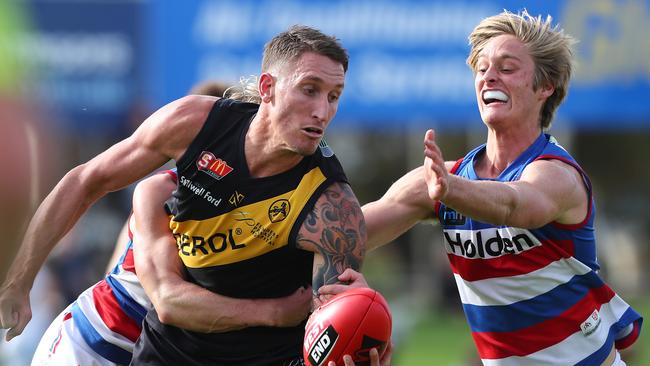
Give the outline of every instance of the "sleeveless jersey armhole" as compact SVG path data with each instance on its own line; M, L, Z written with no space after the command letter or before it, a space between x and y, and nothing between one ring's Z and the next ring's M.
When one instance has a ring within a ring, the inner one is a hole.
M592 186L590 181L586 174L579 165L571 160L561 156L555 155L545 154L547 155L540 155L532 161L543 160L558 160L562 162L571 166L578 171L581 176L586 189L587 189L588 198L588 202L587 213L582 221L578 223L574 224L564 224L557 222L552 222L551 224L559 228L569 230L576 230L581 228L585 226L589 221L593 213L593 197Z
M198 134L190 144L182 156L176 161L177 171L183 171L193 162L193 158L200 152L201 147L210 136L211 127L214 123L214 120L218 121L218 115L221 111L224 99L218 99L214 104Z

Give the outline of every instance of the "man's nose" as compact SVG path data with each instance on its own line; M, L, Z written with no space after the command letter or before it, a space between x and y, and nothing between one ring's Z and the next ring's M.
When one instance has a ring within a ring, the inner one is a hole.
M483 80L486 82L495 82L498 78L498 73L496 67L490 66L485 71L483 75Z
M330 104L326 95L325 97L319 98L315 103L312 113L312 117L322 122L326 122L328 117Z

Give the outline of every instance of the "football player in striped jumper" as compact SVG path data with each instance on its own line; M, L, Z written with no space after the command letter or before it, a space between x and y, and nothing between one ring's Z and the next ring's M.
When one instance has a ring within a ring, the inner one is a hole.
M469 36L471 49L467 62L475 75L475 89L480 115L488 130L487 141L456 162L445 162L432 130L426 132L424 172L430 198L436 202L435 213L443 229L444 243L465 311L479 355L485 365L624 365L617 350L629 347L638 337L643 318L599 278L594 225L596 211L592 186L586 173L565 149L546 131L550 126L555 111L566 95L572 68L572 38L551 23L551 18L532 17L525 11L519 14L506 12L482 20Z

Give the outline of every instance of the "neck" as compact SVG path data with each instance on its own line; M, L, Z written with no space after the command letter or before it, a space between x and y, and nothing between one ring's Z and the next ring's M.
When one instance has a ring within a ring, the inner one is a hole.
M527 128L523 127L504 130L489 129L486 147L486 151L477 168L480 176L484 178L495 178L504 170L535 141L541 132L540 128L536 126L533 128Z
M258 114L254 118L245 137L244 151L247 164L251 176L259 178L279 174L288 170L294 167L302 160L303 156L283 147L282 143L275 137L269 123L262 114Z

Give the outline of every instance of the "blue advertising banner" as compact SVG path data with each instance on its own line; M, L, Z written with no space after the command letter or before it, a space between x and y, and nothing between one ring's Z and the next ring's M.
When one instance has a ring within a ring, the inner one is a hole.
M34 93L60 115L52 121L66 128L73 128L79 132L110 133L120 128L122 123L126 123L131 109L141 96L140 88L146 80L141 69L146 66L142 61L142 39L144 32L142 8L147 4L140 1L86 1L64 0L53 1L34 0L23 3L30 17L31 31L16 41L25 60L33 66L36 89Z
M28 9L34 33L16 42L38 72L38 95L64 112L64 119L76 129L112 129L117 121L128 118L129 109L140 102L158 107L185 94L194 83L211 78L236 84L241 77L259 74L263 46L270 38L294 24L306 24L338 37L350 53L350 65L337 120L346 126L394 128L408 124L434 126L438 128L463 128L480 125L475 99L473 75L464 62L468 53L467 36L481 19L506 9L515 12L523 9L521 2L509 0L476 1L408 0L213 0L167 1L125 0L116 1L33 0L22 3ZM531 14L551 15L567 32L580 40L575 49L577 65L567 100L558 110L557 117L564 124L584 129L631 128L650 128L650 49L650 0L530 0L525 5Z
M472 73L464 63L468 52L467 37L479 20L507 9L516 12L523 8L519 1L464 1L314 0L308 1L198 0L189 2L164 1L151 3L153 32L149 43L153 48L152 84L155 103L160 105L186 93L193 83L205 79L215 79L236 82L240 77L259 73L263 45L274 35L295 23L307 24L337 36L349 50L351 58L346 87L337 119L361 126L398 126L404 123L422 123L464 128L475 124L479 117L476 109ZM650 32L650 1L622 0L583 0L543 1L526 1L526 7L531 14L550 14L568 32L580 40L577 46L577 67L567 101L559 109L557 118L582 128L650 127L650 104L645 101L650 95L650 42L645 38Z

